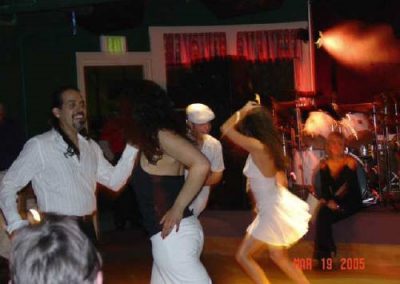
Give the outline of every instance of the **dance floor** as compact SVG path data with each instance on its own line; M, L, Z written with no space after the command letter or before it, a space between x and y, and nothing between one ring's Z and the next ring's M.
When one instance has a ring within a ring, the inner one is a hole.
M335 237L338 242L338 255L335 259L332 269L327 268L323 271L311 269L312 239L313 229L297 244L290 251L290 256L303 267L306 275L312 283L360 283L389 284L400 283L400 213L390 208L381 208L377 207L368 209L335 226ZM248 284L252 283L236 263L233 256L244 232L252 217L251 211L215 211L211 210L205 212L201 218L205 233L205 245L202 260L215 284ZM134 283L149 283L151 268L151 257L150 244L142 230L138 229L128 229L120 232L105 228L101 238L100 249L104 259L104 269L105 283L113 284ZM269 278L272 283L293 283L264 255L260 255L259 259Z

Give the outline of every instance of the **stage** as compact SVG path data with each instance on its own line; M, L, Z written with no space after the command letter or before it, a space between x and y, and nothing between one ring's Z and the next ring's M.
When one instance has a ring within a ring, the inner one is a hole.
M385 284L400 283L400 213L392 208L376 205L366 209L354 216L337 224L334 228L338 249L338 254L331 266L327 265L325 271L313 270L310 265L312 250L312 243L313 229L311 226L309 233L297 244L290 249L290 257L301 266L312 283L381 283ZM219 211L211 210L205 212L200 219L204 228L205 242L202 260L215 284L248 284L252 283L234 260L234 253L252 217L252 211ZM127 229L123 231L113 231L108 214L103 214L102 224L103 232L100 244L100 249L104 259L104 269L105 283L115 284L130 283L149 283L151 268L151 257L150 244L143 231L139 228ZM264 255L260 255L260 261L272 283L293 283Z

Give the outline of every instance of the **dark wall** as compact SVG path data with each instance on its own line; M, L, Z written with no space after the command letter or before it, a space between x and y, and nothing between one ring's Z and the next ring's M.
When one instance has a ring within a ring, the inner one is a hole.
M27 106L27 120L29 123L31 132L40 131L44 126L50 112L48 96L57 86L64 85L76 85L76 80L75 51L89 51L98 47L97 39L89 36L81 35L73 36L69 29L61 29L57 31L49 30L45 33L33 32L21 38L21 54L22 60L21 64L24 68L23 72Z
M61 85L76 85L76 52L98 52L100 48L99 36L77 26L75 35L68 13L63 12L50 12L19 16L15 26L3 27L1 33L1 45L0 49L4 55L0 56L0 101L5 101L9 106L10 114L16 117L25 125L28 137L41 132L48 128L47 122L49 115L49 98L52 91ZM141 51L148 50L148 40L147 29L141 28L135 28L129 32L121 31L117 33L127 36L129 50Z
M20 72L19 55L17 45L17 36L14 30L14 27L6 26L0 27L0 97L0 101L4 103L6 106L10 115L18 118L17 114L23 112L21 91L20 86L20 78L19 76Z
M99 32L90 31L77 24L75 31L71 19L71 9L43 11L36 11L33 5L28 13L17 13L15 21L5 22L0 21L0 101L5 101L9 106L10 112L17 116L25 126L28 137L48 129L47 120L50 93L59 85L70 84L76 84L76 75L75 52L99 52ZM183 25L214 25L285 22L292 21L303 21L307 19L306 1L292 0L285 0L279 10L261 10L256 13L246 14L226 19L220 19L208 9L201 0L153 0L148 2L143 10L142 23L134 27L130 26L125 29L107 32L106 34L127 35L128 51L149 51L148 26Z
M284 22L303 21L307 20L307 0L283 0L281 5L277 5L276 9L263 9L261 8L256 11L250 11L244 7L243 11L240 15L228 17L220 17L216 11L209 10L205 3L210 1L190 0L154 0L149 2L148 6L145 10L145 20L146 24L155 26L180 25L220 25L243 24L274 23ZM211 2L223 2L227 3L227 1L221 0L214 0ZM225 7L225 10L229 10L232 7ZM241 1L244 2L254 2L252 1Z

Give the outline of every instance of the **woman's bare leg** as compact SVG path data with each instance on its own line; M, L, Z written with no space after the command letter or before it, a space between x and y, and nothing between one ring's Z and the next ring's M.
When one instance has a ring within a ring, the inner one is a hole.
M262 242L253 238L247 233L241 244L236 254L236 260L255 283L260 284L268 284L270 283L267 278L263 270L254 259L253 256L257 253L261 251L266 249L266 245Z
M288 277L295 281L296 283L303 284L309 284L308 280L303 273L303 271L296 266L289 258L288 254L288 250L286 248L280 247L268 246L269 251L271 259L288 275Z

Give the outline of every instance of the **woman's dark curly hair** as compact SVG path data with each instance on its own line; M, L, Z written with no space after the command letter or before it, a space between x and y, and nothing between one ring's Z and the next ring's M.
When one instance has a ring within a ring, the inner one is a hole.
M126 136L128 141L137 146L151 163L155 164L161 157L163 153L159 143L158 134L160 130L169 130L185 138L185 128L181 126L183 124L178 122L176 114L174 111L172 100L168 97L166 92L158 85L152 81L144 80L132 82L122 90L122 94L130 98L132 103L132 125L127 127Z
M271 156L275 164L277 170L286 170L286 163L285 158L283 152L281 139L277 130L273 123L273 121L270 112L264 107L257 107L248 112L244 118L240 121L237 127L238 131L247 136L255 138L265 145L266 145L266 149Z

